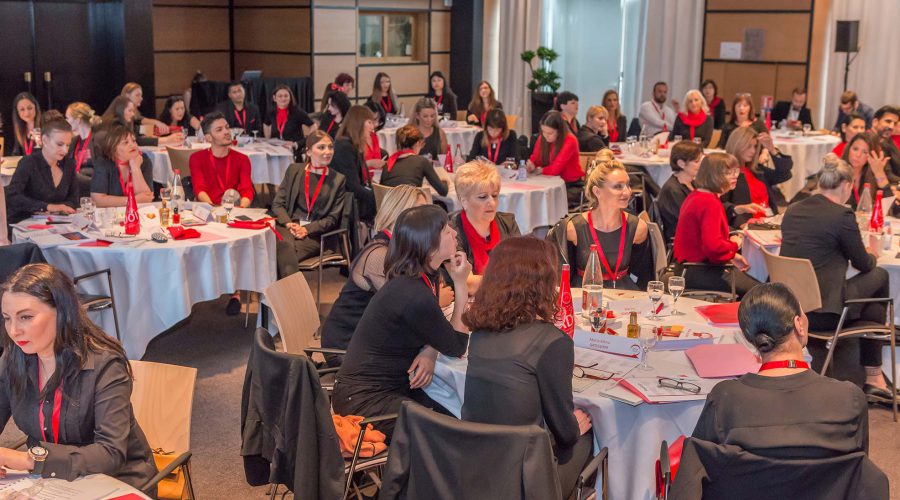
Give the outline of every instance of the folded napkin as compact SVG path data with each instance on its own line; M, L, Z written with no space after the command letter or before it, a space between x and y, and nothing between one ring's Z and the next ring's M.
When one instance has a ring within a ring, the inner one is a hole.
M179 226L173 226L166 228L169 232L173 239L178 240L190 239L195 238L200 238L201 234L196 229L190 228L186 228Z
M227 225L232 228L236 228L256 230L264 229L268 228L273 231L278 240L283 240L283 238L270 223L275 218L269 217L253 221L231 220Z

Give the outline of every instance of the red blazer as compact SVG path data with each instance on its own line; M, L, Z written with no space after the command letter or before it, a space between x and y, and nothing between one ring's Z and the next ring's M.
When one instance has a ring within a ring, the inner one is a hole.
M707 262L715 264L726 263L734 257L738 249L738 245L729 239L729 229L724 208L718 196L712 193L695 190L688 195L681 208L674 240L674 257L679 262Z
M572 133L567 133L565 140L561 149L558 153L554 151L554 145L550 144L549 164L545 165L542 164L542 152L541 148L546 146L543 136L539 138L538 143L535 147L530 159L533 164L539 167L543 167L542 175L557 175L562 177L565 182L572 182L580 180L584 176L584 172L581 167L579 159L578 139Z
M191 155L189 163L194 193L206 192L214 204L219 205L225 191L229 189L236 189L243 198L253 199L254 191L251 179L251 164L248 156L229 148L229 154L224 158L216 158L215 167L211 160L211 150L205 149Z

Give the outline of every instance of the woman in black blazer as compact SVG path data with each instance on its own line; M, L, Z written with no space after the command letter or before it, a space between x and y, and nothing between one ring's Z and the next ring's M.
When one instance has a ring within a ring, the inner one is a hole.
M42 137L43 141L43 148L35 150L32 154L21 159L10 182L6 189L8 223L13 224L25 219L37 212L55 212L67 214L75 213L78 206L79 188L76 177L74 160L67 155L72 138L71 126L63 120L54 120L45 124Z
M757 218L778 213L778 202L781 198L775 192L775 186L792 178L793 161L790 156L784 155L774 146L771 136L767 133L760 134L750 127L740 127L733 132L726 146L726 152L736 157L742 169L735 188L721 197L726 207L730 226L736 228L742 226L752 218ZM749 213L742 213L738 206L754 205Z
M733 101L732 106L731 119L723 125L719 141L716 147L719 149L724 149L732 132L738 128L749 127L753 129L758 133L767 133L768 131L763 120L757 119L750 94L738 94Z
M846 299L891 297L888 273L877 265L877 257L880 241L870 247L877 253L870 253L862 239L854 211L845 204L853 191L853 168L833 154L827 154L818 177L818 192L808 198L789 206L782 221L782 244L780 252L782 256L809 259L815 270L822 302L822 308L807 313L810 330L833 331L837 326ZM891 403L891 394L882 375L882 341L859 339L860 360L867 374L864 390L871 401ZM846 321L860 320L883 324L886 318L886 308L882 302L852 306ZM847 280L848 262L861 272Z
M587 111L585 124L580 129L577 134L580 153L592 152L596 152L608 147L610 140L608 129L608 122L609 112L602 106L591 106Z
M502 109L502 103L497 100L495 92L489 82L482 80L479 84L475 93L467 108L467 116L466 120L468 124L483 127L488 112L494 109Z
M700 89L708 105L710 115L712 115L714 129L721 130L725 124L726 114L726 108L723 100L718 95L717 85L714 80L708 79L701 83Z
M608 113L607 126L609 137L609 143L618 142L625 142L627 131L627 118L621 111L618 91L611 89L605 92L601 103Z
M179 95L169 96L165 102L163 110L159 116L160 121L169 127L170 132L174 132L180 129L185 136L194 135L200 128L200 120L195 117L191 116L187 110L183 96Z
M713 130L713 118L709 114L709 109L701 93L697 90L689 90L684 97L684 106L685 112L678 112L675 122L669 135L669 141L675 140L676 136L680 136L685 140L693 140L699 138L703 147L707 147L711 141Z
M502 109L493 109L486 116L486 125L484 129L476 134L470 151L467 156L466 161L471 161L479 157L485 158L495 165L503 164L508 158L512 158L517 166L523 158L519 149L515 132L509 129L506 117Z
M327 110L322 116L320 122L319 129L323 130L330 136L335 139L339 130L351 107L350 101L347 95L340 91L332 92L327 103Z
M426 96L434 100L437 106L437 110L439 115L449 114L451 120L456 120L456 115L458 107L457 102L457 97L450 88L445 77L441 71L433 71L429 78L430 85Z
M357 209L360 220L371 224L375 219L376 208L371 176L364 157L366 149L366 138L373 133L375 125L375 117L373 112L364 106L360 105L355 105L350 107L342 122L334 144L334 156L329 166L334 170L342 174L346 180L346 189L354 194L357 204Z
M383 128L388 114L397 115L401 114L400 104L392 88L391 78L387 73L378 72L374 80L372 93L365 102L365 106L377 114L377 123L376 130Z
M138 146L181 146L184 142L184 136L183 132L176 132L163 137L146 136L141 133L141 124L138 120L137 108L133 101L124 96L117 96L110 104L102 116L102 125L106 127L116 123L122 124L129 128L134 136ZM151 121L155 123L162 123L155 120Z
M129 177L131 178L137 203L150 203L154 197L150 187L152 183L152 165L147 155L141 153L131 129L124 125L115 122L110 126L104 126L97 132L94 163L94 173L91 179L91 197L97 207L125 207L127 200L125 190Z
M283 239L276 242L276 257L279 279L299 271L299 262L319 254L321 235L337 228L341 221L346 180L343 175L328 167L334 155L334 144L329 135L320 130L315 130L306 139L306 148L309 159L307 164L294 163L288 169L272 203L272 212L276 219L276 229Z
M396 136L398 151L391 155L383 169L380 184L390 187L404 184L421 187L425 178L440 196L447 196L448 186L438 175L432 162L419 154L424 144L424 139L418 128L414 125L407 125L398 129Z
M277 138L292 143L294 149L299 153L303 144L305 135L304 127L308 127L308 130L314 130L314 124L305 111L297 107L295 96L287 85L279 85L275 89L271 97L276 106L269 110L264 121L264 134L266 138Z
M2 337L3 352L0 363L0 426L5 426L11 417L27 439L29 451L0 449L0 468L30 471L40 477L73 480L86 475L98 473L106 474L137 488L143 487L157 472L149 444L135 418L131 402L132 373L125 351L119 343L91 322L80 306L71 278L49 264L30 264L18 270L2 287L2 311L5 322L5 333Z
M852 137L844 149L841 159L848 163L853 170L852 193L847 202L853 210L857 209L865 184L870 184L871 201L875 199L877 191L882 191L884 198L893 196L890 182L886 171L889 158L882 150L879 138L871 132L864 132Z

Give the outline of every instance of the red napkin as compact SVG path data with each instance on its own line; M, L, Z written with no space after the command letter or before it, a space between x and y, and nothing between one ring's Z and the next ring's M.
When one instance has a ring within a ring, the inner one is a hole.
M46 224L32 224L27 226L27 229L32 230L38 230L49 229L53 227L52 225Z
M110 500L137 500L142 499L142 497L134 493L129 493L124 495L116 497L111 498Z
M268 228L272 230L278 240L283 240L283 238L269 222L275 219L271 217L266 218L254 221L249 221L233 220L227 223L228 227L256 230L264 229Z
M94 240L96 241L86 242L81 243L77 246L84 247L106 247L110 246L113 242L102 240Z
M195 238L200 238L201 234L196 229L190 228L185 228L181 226L172 226L167 228L169 232L173 239L178 240L190 239Z

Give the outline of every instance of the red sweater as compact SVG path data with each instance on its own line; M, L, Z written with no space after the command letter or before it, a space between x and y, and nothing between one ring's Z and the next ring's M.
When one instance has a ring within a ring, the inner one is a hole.
M707 262L715 264L721 264L730 261L736 254L738 250L737 244L729 240L729 229L724 208L718 196L712 193L695 190L688 195L681 208L674 240L674 257L679 262Z
M223 158L215 158L215 166L211 161L211 150L205 149L191 155L189 164L191 173L193 188L195 195L205 191L214 205L220 204L224 192L229 189L236 189L243 198L253 199L254 191L251 179L251 164L249 158L241 153L229 148L229 154Z
M538 141L530 158L531 162L536 166L543 168L542 175L560 175L565 182L573 182L579 180L585 175L580 165L578 143L577 139L572 133L567 133L561 150L557 153L554 150L554 145L550 144L549 164L545 165L542 164L542 148L547 145L542 136Z
M838 144L833 148L832 153L840 157L842 155L847 144L846 142L842 142Z

